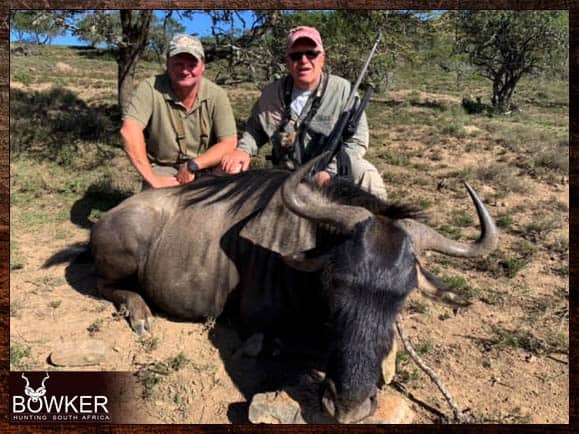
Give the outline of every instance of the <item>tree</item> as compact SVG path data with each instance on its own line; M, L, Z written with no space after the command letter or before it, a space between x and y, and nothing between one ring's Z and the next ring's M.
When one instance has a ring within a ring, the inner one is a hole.
M365 82L373 84L378 92L384 91L390 86L395 66L403 61L412 62L416 54L414 43L415 39L419 38L421 22L412 11L381 10L375 11L357 11L339 10L326 17L326 22L322 24L324 43L327 47L328 55L328 63L332 71L352 81L356 79L377 35L381 34L382 38L375 55L368 69L368 73Z
M263 80L270 81L279 71L278 52L271 50L271 46L268 42L271 38L271 33L277 29L281 12L276 10L270 11L252 11L249 15L236 11L222 10L220 11L204 11L212 20L211 36L203 38L206 57L207 62L225 58L227 65L224 76L220 74L214 79L220 83L229 82L249 81L256 82Z
M76 27L74 33L79 39L88 43L93 47L103 44L110 47L118 45L121 39L122 32L119 11L98 10L85 15L75 23Z
M168 11L161 22L154 14L150 27L148 47L155 53L160 65L164 65L166 60L166 54L168 47L168 43L175 34L181 33L185 32L185 27L179 22L172 17L173 11Z
M128 10L121 10L120 15L122 34L122 38L118 45L118 56L117 60L118 70L118 88L119 104L123 110L127 107L130 102L133 93L136 69L137 64L141 57L144 51L148 41L149 27L151 22L153 10L142 10L138 11Z
M49 44L53 37L58 36L64 33L64 29L57 24L53 16L37 11L10 11L10 27L12 31L15 31L20 42L32 42L40 45Z
M482 75L490 79L493 83L492 105L498 112L503 113L509 110L513 93L519 81L523 76L540 71L559 61L561 57L567 54L568 29L564 28L568 20L564 19L565 11L460 11L453 13L460 33L459 42L461 49L468 54L470 60L478 69Z
M455 84L456 90L461 90L462 80L468 73L472 73L475 68L468 59L468 55L461 51L457 47L458 38L457 31L457 24L450 14L442 13L438 12L429 14L424 16L422 33L420 43L416 48L413 61L421 66L425 66L430 69L438 67L446 73L454 74L455 78Z

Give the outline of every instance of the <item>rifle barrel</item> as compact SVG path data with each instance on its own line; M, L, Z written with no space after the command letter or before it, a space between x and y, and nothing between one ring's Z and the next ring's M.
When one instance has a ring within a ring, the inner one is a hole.
M345 109L348 110L350 109L353 103L354 99L362 80L364 77L380 41L382 35L379 33L363 67L361 72L358 77L356 82L350 93L349 97L346 103Z

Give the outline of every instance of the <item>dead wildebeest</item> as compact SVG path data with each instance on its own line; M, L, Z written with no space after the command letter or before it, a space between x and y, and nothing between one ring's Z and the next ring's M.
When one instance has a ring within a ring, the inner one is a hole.
M493 250L497 242L497 227L475 192L467 185L481 223L481 236L477 242L466 244L448 239L420 221L418 211L412 207L385 203L350 183L335 181L320 189L305 180L317 158L292 174L274 170L248 172L230 177L206 177L184 186L146 191L129 198L103 216L92 228L90 246L99 278L98 288L103 297L128 307L130 324L139 335L150 329L151 311L142 297L170 316L191 320L219 316L228 300L234 298L240 318L253 330L274 333L285 325L310 320L322 324L331 323L331 332L322 402L325 409L340 422L358 421L372 414L376 407L377 384L381 375L381 362L391 351L394 334L393 323L407 295L422 282L440 283L435 277L420 266L417 257L421 252L430 250L458 257L477 257ZM118 283L131 276L137 276L141 293L123 288Z

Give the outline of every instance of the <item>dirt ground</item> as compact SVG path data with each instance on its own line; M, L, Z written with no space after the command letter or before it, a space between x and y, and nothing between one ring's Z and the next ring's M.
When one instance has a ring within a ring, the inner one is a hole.
M503 180L476 181L476 187L495 218L513 216L513 223L501 230L499 252L484 260L456 260L433 254L423 257L425 267L455 279L464 278L471 305L456 309L416 290L407 302L401 316L406 332L423 359L437 374L461 408L478 422L567 424L569 420L568 344L569 328L568 233L569 177L524 176L524 190L500 194ZM25 258L24 266L12 266L10 281L11 370L125 371L138 373L142 390L140 407L144 410L143 423L247 423L248 406L253 394L284 386L282 382L295 364L308 359L309 354L283 353L275 358L239 356L243 339L228 321L203 324L173 321L157 313L152 337L138 338L111 303L97 297L92 264L79 262L42 269L42 264L60 248L89 239L89 230L66 218L53 225L50 220L29 229L20 221L28 204L11 207L11 221L20 223L11 233L20 258ZM369 156L386 179L387 189L393 198L427 205L430 225L437 227L449 223L452 210L474 214L471 202L452 173L501 160L514 164L519 157L479 125L465 126L463 137L446 137L433 144L432 126L377 126L370 113L373 139ZM439 413L452 414L439 390L408 356L398 338L397 374L391 390L407 397L416 413L414 423L440 423ZM54 366L50 356L70 342L84 342L88 339L103 341L109 350L98 364L86 366ZM457 97L412 93L422 104L407 105L408 92L393 92L383 103L390 108L406 102L405 111L418 117L432 101L458 105ZM525 231L541 219L552 223L530 248L524 241ZM47 198L49 215L68 214L69 205L57 199ZM472 240L478 235L476 223L461 228L460 240ZM15 178L17 170L12 164L12 193L25 191L25 181ZM513 257L524 258L526 264L511 275L504 271L513 264ZM131 170L125 160L114 176L122 178ZM393 160L395 151L408 160L405 165ZM245 99L252 100L257 92L242 92ZM565 239L568 246L556 248ZM57 180L46 179L53 187Z

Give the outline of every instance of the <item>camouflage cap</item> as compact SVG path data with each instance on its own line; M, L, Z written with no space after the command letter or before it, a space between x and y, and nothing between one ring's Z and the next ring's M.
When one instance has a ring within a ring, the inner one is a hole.
M168 53L168 58L172 57L178 54L187 53L192 55L199 60L204 61L204 52L203 47L200 40L194 36L183 34L176 34L171 40L169 44Z

